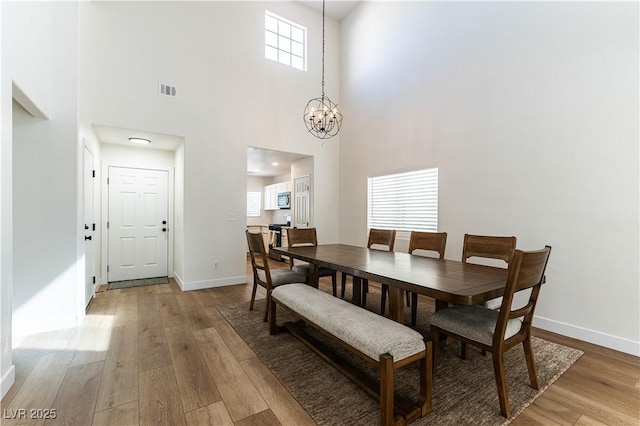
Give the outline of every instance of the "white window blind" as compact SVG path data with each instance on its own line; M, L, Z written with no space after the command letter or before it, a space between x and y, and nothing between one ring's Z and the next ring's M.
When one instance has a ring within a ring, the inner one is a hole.
M368 178L368 228L393 229L400 231L438 231L438 168L428 168L419 170L373 177Z
M306 71L306 28L294 22L265 10L265 57L272 60L301 70Z
M261 217L261 192L247 192L247 217Z

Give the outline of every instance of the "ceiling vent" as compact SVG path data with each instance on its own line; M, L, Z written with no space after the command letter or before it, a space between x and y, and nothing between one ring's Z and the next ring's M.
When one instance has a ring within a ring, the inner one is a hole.
M176 88L177 87L162 83L159 83L159 93L162 95L174 97L176 96Z

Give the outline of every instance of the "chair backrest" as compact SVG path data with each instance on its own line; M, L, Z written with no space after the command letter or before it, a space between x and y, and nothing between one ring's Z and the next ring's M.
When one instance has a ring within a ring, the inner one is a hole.
M504 260L508 265L516 247L516 237L512 236L508 237L504 236L486 236L465 234L462 255L462 262L467 263L467 258L474 257L488 258Z
M254 233L247 230L246 233L253 273L254 282L265 285L269 288L271 287L271 278L267 254L262 236L262 233ZM258 270L262 270L265 271L266 278L266 282L264 282L258 278Z
M412 255L415 250L421 250L434 251L438 253L440 259L444 259L445 249L446 248L447 232L442 232L438 233L434 232L428 232L412 231L410 237L408 253Z
M544 275L552 246L547 245L544 249L532 251L515 250L509 266L507 282L500 309L494 335L494 344L502 344L509 319L519 318L523 321L520 331L509 340L521 340L529 332L532 322L535 308L541 287L545 279ZM531 288L531 292L528 303L522 307L513 310L513 301L515 293Z
M291 228L287 230L288 245L289 247L306 246L317 246L317 235L316 228Z
M395 242L396 230L392 230L374 229L370 229L367 246L368 248L372 248L373 245L378 245L387 246L389 251L393 251Z

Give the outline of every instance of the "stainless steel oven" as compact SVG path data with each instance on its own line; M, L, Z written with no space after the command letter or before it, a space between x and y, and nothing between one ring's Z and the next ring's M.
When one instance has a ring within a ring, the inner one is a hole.
M284 225L278 224L270 224L269 227L270 233L269 246L268 244L270 250L273 247L282 247L282 226ZM274 260L283 261L281 255L275 253L269 250L268 256Z

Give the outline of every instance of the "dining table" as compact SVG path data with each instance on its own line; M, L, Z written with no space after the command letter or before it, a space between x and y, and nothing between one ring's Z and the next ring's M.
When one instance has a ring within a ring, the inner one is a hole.
M445 259L439 259L399 252L391 252L344 244L324 244L315 246L289 247L273 247L269 249L281 255L310 263L310 284L318 286L318 267L326 267L353 276L352 303L362 305L362 279L389 285L389 304L390 318L399 322L404 322L404 292L408 291L434 298L438 309L449 304L474 305L502 296L506 285L508 270L503 268L480 265Z

